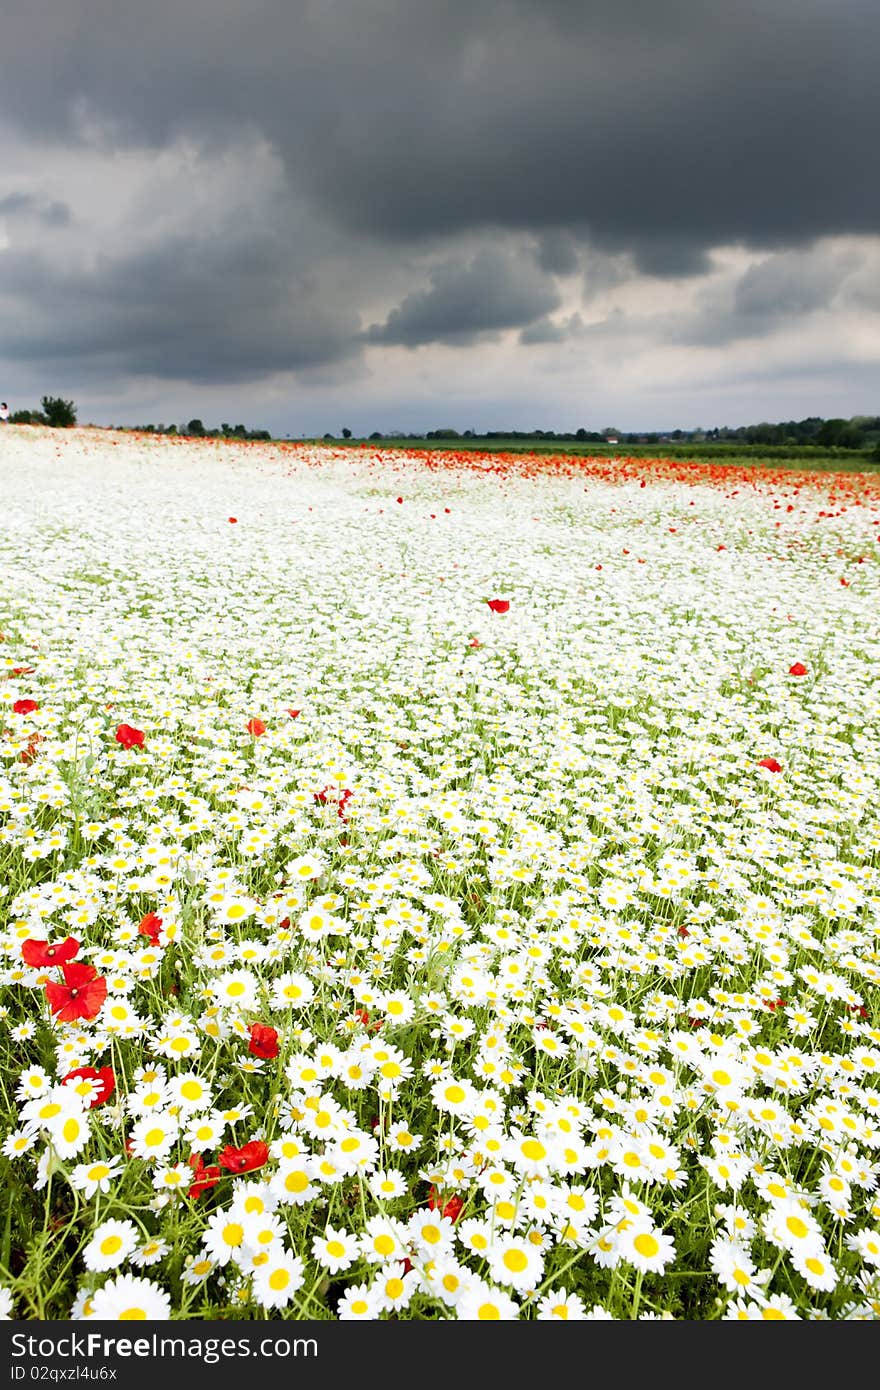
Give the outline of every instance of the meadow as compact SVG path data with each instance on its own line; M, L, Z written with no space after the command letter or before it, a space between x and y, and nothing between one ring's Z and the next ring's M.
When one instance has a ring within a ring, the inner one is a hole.
M880 681L880 479L729 462L229 443L93 430L8 427L0 434L0 1006L0 1315L20 1319L875 1320L880 1314L880 875Z
M862 449L821 447L816 445L760 445L729 441L666 440L656 444L620 442L616 445L560 439L556 437L532 439L519 435L494 438L462 436L449 440L388 436L379 441L359 439L333 439L332 448L380 449L384 452L402 450L414 456L435 451L460 455L466 453L568 457L594 461L627 458L654 461L658 459L720 465L738 470L749 468L804 471L851 472L880 476L880 461L873 446ZM299 442L326 447L328 440L313 439Z

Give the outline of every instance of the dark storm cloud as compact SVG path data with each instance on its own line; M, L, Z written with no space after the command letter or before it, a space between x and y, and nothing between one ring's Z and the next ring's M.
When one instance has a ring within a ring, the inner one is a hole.
M44 198L22 191L17 191L0 198L0 216L19 216L35 218L47 226L67 226L71 220L70 208L63 202Z
M704 274L711 268L711 262L706 250L686 235L668 235L654 237L632 238L631 244L636 268L646 275L662 278L687 278Z
M411 293L391 312L384 323L372 325L365 336L369 342L415 347L430 342L472 342L486 334L530 323L557 307L560 300L552 280L531 263L505 252L488 249L478 254L469 264L447 263L432 271L430 288Z
M542 270L558 276L566 276L576 273L581 263L575 239L566 231L552 230L541 234L536 249L536 262Z
M7 292L0 302L0 330L9 353L21 363L75 362L79 379L96 378L108 372L208 383L254 380L276 372L308 369L340 361L355 352L359 321L295 268L286 246L270 238L239 243L179 236L151 249L112 260L104 256L95 267L60 269L37 252L6 252L2 261Z
M209 160L250 142L272 147L290 210L290 234L267 205L266 235L246 235L229 217L207 237L160 229L148 248L128 249L124 216L93 258L51 259L46 246L16 242L0 254L0 331L19 361L74 357L83 370L207 381L255 380L272 372L333 368L373 345L478 344L513 328L527 346L602 335L574 318L551 318L582 275L585 302L634 274L699 283L715 248L736 243L785 256L835 234L880 232L880 182L873 173L880 116L880 4L875 0L412 0L69 0L22 0L4 20L0 131L13 132L38 168L42 151L111 164L124 150L164 152L187 140ZM810 312L810 295L834 305L836 292L810 260L763 267L668 327L671 339L705 343L764 336ZM30 217L60 242L79 230L81 205L14 191L3 192L10 231ZM258 226L265 194L246 166L230 195ZM347 266L344 286L331 274L331 255Z
M697 271L703 248L729 239L771 246L836 232L880 229L880 181L872 176L880 114L880 6L873 0L593 0L349 0L290 5L284 0L162 0L122 10L117 0L33 0L5 23L4 46L18 61L6 64L0 106L8 120L37 135L65 136L74 112L91 112L110 140L161 143L181 129L214 136L249 125L275 141L295 184L347 226L383 238L435 237L481 226L544 230L579 224L601 246L633 245L643 264Z

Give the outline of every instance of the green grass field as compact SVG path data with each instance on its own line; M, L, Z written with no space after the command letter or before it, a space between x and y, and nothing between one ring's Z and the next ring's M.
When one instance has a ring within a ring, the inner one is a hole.
M880 461L873 450L830 449L810 446L778 446L705 443L690 445L681 443L608 445L555 440L527 440L509 437L488 440L481 438L426 439L415 437L396 437L379 439L333 439L333 447L359 448L370 447L384 452L390 450L440 452L510 453L545 456L556 455L611 459L623 457L652 459L661 458L731 466L778 467L824 471L860 472L880 472ZM316 439L307 442L322 446L330 445L330 440Z

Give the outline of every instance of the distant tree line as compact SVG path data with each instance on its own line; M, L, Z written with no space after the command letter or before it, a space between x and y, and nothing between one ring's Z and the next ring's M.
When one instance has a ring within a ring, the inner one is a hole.
M375 431L368 437L372 440L402 438L433 440L553 440L565 443L627 444L700 443L720 443L748 445L814 447L830 449L867 450L880 443L880 416L855 416L848 419L811 417L799 421L767 422L743 426L669 431L627 431L608 426L601 430L578 429L569 433L547 429L522 430L504 429L479 432L472 429L460 431L451 427L441 427L423 432ZM345 429L342 434L348 439L351 432Z
M155 424L151 423L134 426L116 426L120 430L202 438L231 438L255 440L269 440L273 437L267 429L249 429L242 423L233 425L226 422L221 423L219 427L213 428L207 427L200 418L195 417L184 423L167 425L163 423Z
M727 453L739 446L759 446L780 457L788 450L806 449L872 451L872 457L880 462L880 416L859 415L848 418L808 417L799 421L765 422L735 427L724 426L706 429L637 432L620 430L612 425L596 431L582 427L568 433L551 429L516 430L460 431L452 427L439 427L422 433L397 429L371 432L369 440L471 441L527 443L535 441L577 444L674 446L724 446ZM270 441L273 437L267 429L248 429L244 424L223 422L217 428L207 428L201 419L195 416L185 423L117 426L118 429L178 436ZM73 400L43 395L40 410L21 409L9 415L12 424L37 424L69 428L77 423L77 410ZM342 440L351 440L353 433L349 426L341 429ZM326 442L337 438L329 431L323 437Z

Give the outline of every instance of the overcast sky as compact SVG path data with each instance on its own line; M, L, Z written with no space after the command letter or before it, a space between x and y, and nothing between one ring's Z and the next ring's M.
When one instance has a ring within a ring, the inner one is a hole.
M880 412L880 4L872 0L226 0L10 0L0 32L0 391L13 409L37 405L43 393L74 398L84 423L237 422L291 435L439 428L668 429Z

